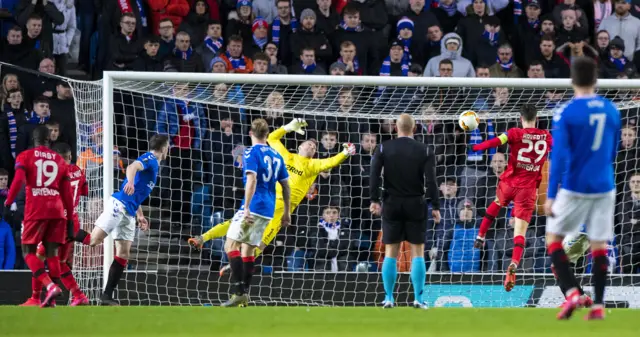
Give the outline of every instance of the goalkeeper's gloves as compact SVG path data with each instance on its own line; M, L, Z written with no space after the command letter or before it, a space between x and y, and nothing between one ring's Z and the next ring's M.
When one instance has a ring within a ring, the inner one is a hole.
M68 241L74 241L75 239L74 225L74 221L72 220L67 220L66 228L67 240Z
M307 123L304 119L298 118L294 118L292 121L284 126L284 130L287 132L295 131L297 133L303 135L305 134L305 130L301 129L309 125Z
M351 156L356 154L356 148L354 144L352 143L344 143L343 145L343 149L342 153L348 156Z

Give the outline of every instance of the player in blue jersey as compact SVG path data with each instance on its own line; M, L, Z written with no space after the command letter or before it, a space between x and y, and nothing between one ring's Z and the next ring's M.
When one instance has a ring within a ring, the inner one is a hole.
M604 318L604 292L608 269L607 242L613 239L613 227L615 200L614 164L621 131L620 113L612 102L595 94L595 87L597 79L597 64L590 58L580 57L572 60L571 74L574 91L574 98L559 108L553 115L554 125L553 132L554 146L552 152L547 197L544 210L548 216L546 231L548 250L562 289L567 289L565 302L557 318L568 319L576 308L584 305L578 289L578 285L569 265L569 261L562 244L564 237L578 232L584 223L590 242L593 263L594 303L589 314L584 318L588 320Z
M93 246L101 244L108 235L113 235L116 249L114 259L109 271L108 281L101 299L101 305L115 305L119 304L113 299L113 292L117 286L128 261L131 247L135 235L136 218L140 228L145 231L148 227L148 223L142 212L140 205L148 198L156 183L159 169L159 162L166 159L169 147L169 138L165 135L155 135L149 140L150 151L142 155L126 168L126 177L119 191L113 193L108 203L109 207L105 209L99 217L91 234L81 230L76 234L76 241Z
M227 234L225 249L228 256L231 269L232 297L221 306L228 307L246 306L248 302L248 292L254 270L255 259L254 254L255 248L260 245L263 236L263 232L274 215L276 199L276 184L280 182L284 204L284 212L281 222L283 227L290 223L290 189L288 181L289 176L282 157L272 148L267 145L267 138L269 131L267 122L263 119L257 119L252 122L250 134L253 146L245 150L243 158L243 179L245 187L245 195L241 207L232 219Z

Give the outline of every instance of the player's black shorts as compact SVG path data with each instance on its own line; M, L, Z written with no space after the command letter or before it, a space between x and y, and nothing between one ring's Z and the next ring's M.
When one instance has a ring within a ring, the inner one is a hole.
M426 205L424 197L410 197L406 198L393 196L389 196L383 201L382 216L383 244L389 244L400 243L404 241L414 244L424 244L427 225L426 212Z

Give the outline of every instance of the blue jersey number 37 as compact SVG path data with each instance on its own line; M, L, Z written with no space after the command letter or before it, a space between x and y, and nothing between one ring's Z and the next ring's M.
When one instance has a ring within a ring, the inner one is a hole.
M606 118L606 113L598 113L594 114L589 114L589 124L596 128L594 137L591 148L592 151L597 151L601 147L604 130Z
M264 182L269 182L275 175L276 179L277 179L279 171L281 167L281 162L280 158L275 157L265 156L263 160L267 167L267 174L263 174L262 177ZM274 168L275 165L275 170Z

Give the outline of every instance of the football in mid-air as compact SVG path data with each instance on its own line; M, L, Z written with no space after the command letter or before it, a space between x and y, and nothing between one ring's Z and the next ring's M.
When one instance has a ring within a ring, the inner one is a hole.
M459 119L459 124L461 128L465 131L471 131L475 130L478 126L480 122L478 115L473 111L469 110L461 113Z

